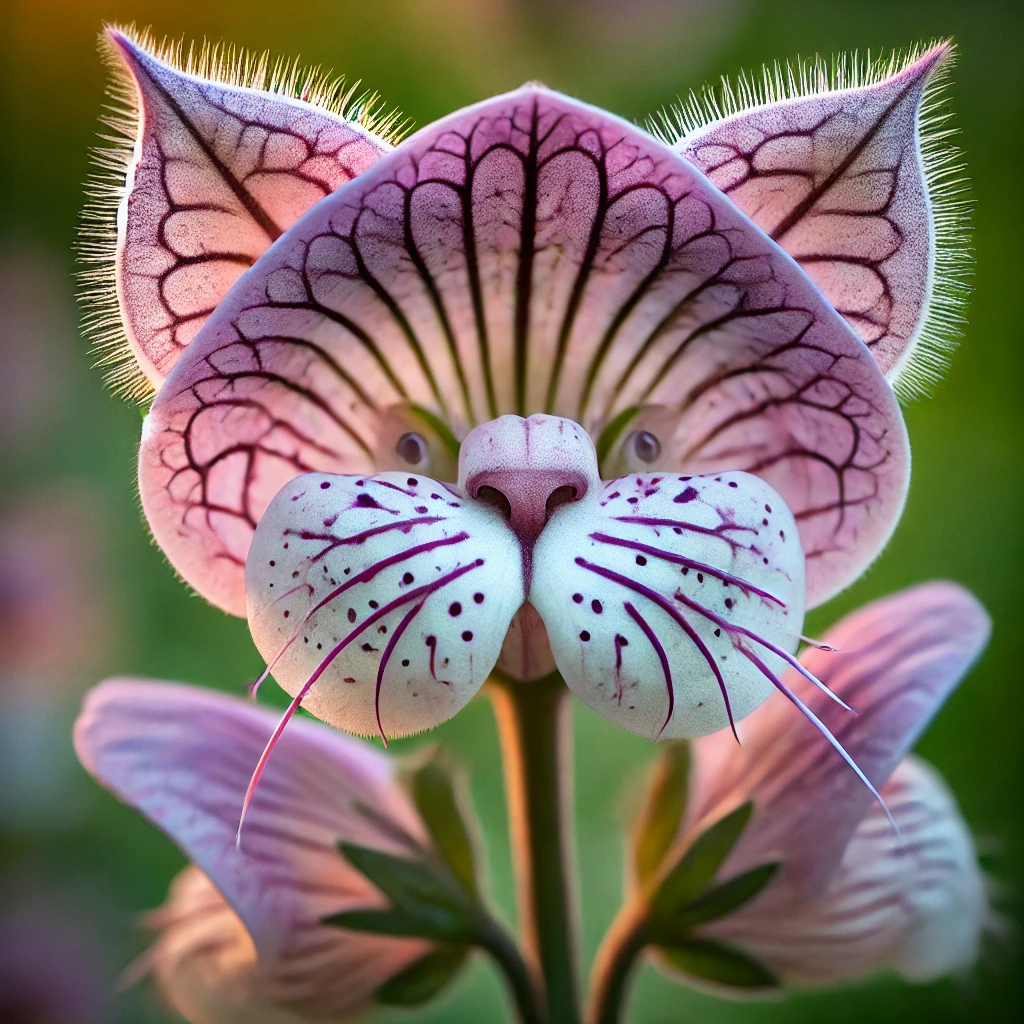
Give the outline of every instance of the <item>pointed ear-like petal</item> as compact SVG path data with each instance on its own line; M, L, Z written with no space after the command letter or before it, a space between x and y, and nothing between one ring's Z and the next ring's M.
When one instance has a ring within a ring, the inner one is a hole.
M742 79L738 98L730 85L723 96L725 106L742 108L708 124L699 99L677 114L684 133L674 148L708 175L723 192L797 260L872 351L887 376L903 393L911 394L932 383L941 367L941 357L956 329L966 249L956 151L946 146L945 116L936 106L953 53L952 44L944 43L904 62L894 59L865 69L842 62L831 77L822 62L796 69L765 71L763 87Z
M247 562L248 618L254 640L281 686L316 716L346 731L385 738L422 732L452 717L478 691L497 661L511 619L524 600L521 552L514 535L498 511L428 478L389 473L361 478L312 473L300 476L282 488L258 526Z
M902 508L909 469L905 430L895 398L870 354L798 266L683 159L633 125L539 87L527 87L452 115L423 130L316 206L247 272L179 360L152 408L140 455L140 494L154 534L178 570L206 597L234 611L241 607L241 561L253 528L276 489L303 469L360 473L377 437L382 409L406 402L446 421L454 433L503 413L554 413L575 419L592 433L630 407L653 403L671 408L677 428L665 447L676 473L746 469L766 478L794 511L811 564L808 579L812 603L847 585L882 548Z
M392 148L352 103L352 95L314 73L300 74L297 66L268 67L266 59L208 49L183 64L176 49L155 47L150 39L111 27L104 40L126 112L109 123L126 137L114 263L117 299L124 334L101 341L115 367L111 378L122 390L143 389L138 370L158 389L172 366L234 282L297 218L324 196L363 171ZM95 210L95 219L105 218L106 210Z
M806 701L841 742L872 783L880 788L984 647L989 634L989 616L970 594L952 583L928 583L876 602L846 617L823 638L834 651L807 649L800 661L858 713L851 716L817 692ZM740 728L742 747L723 736L710 736L697 743L693 822L753 799L756 806L755 817L726 866L734 873L768 860L785 860L784 875L809 896L822 892L851 835L870 805L872 797L843 767L824 740L806 729L805 724L783 700L771 699Z
M338 839L401 853L403 835L425 842L425 831L405 795L392 780L388 761L368 746L309 721L298 721L283 735L251 805L241 848L234 842L242 803L252 773L279 716L242 700L181 685L114 680L88 693L74 735L76 750L84 766L119 797L161 827L211 880L247 928L265 971L280 966L282 985L289 976L298 990L319 978L318 997L336 1002L338 1014L366 1001L392 972L426 952L422 942L353 935L321 924L322 917L350 908L379 905L382 897L337 851ZM374 808L373 817L360 813L360 804Z
M914 758L905 759L881 791L901 831L897 834L877 804L858 825L825 891L808 899L792 877L776 878L750 903L733 914L704 927L701 931L750 953L784 981L796 985L834 985L862 978L885 968L894 968L909 981L926 982L974 964L989 917L986 889L971 835L952 795L934 769Z
M716 477L638 476L611 481L592 499L559 508L538 539L530 598L544 620L556 663L570 689L603 716L651 740L701 736L729 727L762 703L797 646L803 621L803 561L793 517L776 493L757 477L733 472Z

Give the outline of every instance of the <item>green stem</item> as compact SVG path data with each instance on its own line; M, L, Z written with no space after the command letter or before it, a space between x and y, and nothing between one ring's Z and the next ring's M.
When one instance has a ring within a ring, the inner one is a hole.
M642 900L634 899L624 906L608 931L596 956L592 971L590 996L587 1017L588 1024L618 1024L624 1009L630 978L639 957L649 940L646 930L648 915L646 904Z
M514 940L495 922L488 919L482 927L478 941L481 947L489 953L498 965L505 977L515 1003L520 1024L542 1024L544 1018L540 1011L532 978Z
M548 1019L552 1024L576 1024L579 1020L573 887L570 863L571 824L571 726L568 690L557 673L544 679L528 683L495 680L491 688L503 753L514 865L517 874L520 929L524 947L543 977Z

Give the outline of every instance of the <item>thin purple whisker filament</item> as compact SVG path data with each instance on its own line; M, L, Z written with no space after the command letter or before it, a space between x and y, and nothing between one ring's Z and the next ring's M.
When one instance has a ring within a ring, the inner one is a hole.
M380 694L385 672L396 644L424 605L426 598L417 604L407 613L393 633L385 647L378 668L375 690L375 717L382 742L384 747L388 747L388 741L380 717Z
M800 698L759 659L756 655L741 644L737 644L737 649L754 664L761 673L782 693L791 701L818 730L851 768L879 803L897 835L901 834L899 828L890 810L878 791L838 740L827 727Z
M673 597L732 634L737 634L747 637L783 659L798 672L847 711L856 714L858 713L852 708L804 666L800 662L796 657L775 644L744 627L732 624L712 611L698 604L677 589Z
M288 706L261 755L246 791L236 834L236 846L240 846L242 825L269 757L285 727L315 683L341 652L370 626L397 608L421 597L425 599L431 593L443 587L483 564L483 559L479 558L468 565L458 567L432 583L425 584L403 595L379 609L358 625L327 654Z
M327 546L310 559L316 563L337 547L362 544L369 539L394 530L406 531L415 525L430 524L446 521L446 516L422 516L417 518L388 523L367 529L351 536L339 538L333 534L319 533L309 530L299 530L289 529L285 531L286 535L296 536L304 540L321 540L329 542Z
M624 602L624 608L628 615L636 622L647 638L659 658L665 679L668 696L668 710L664 721L655 740L659 739L670 721L674 712L674 687L671 670L666 653L663 646L652 628L643 617L629 601Z
M702 654L716 678L725 706L733 735L739 741L727 688L716 659L690 624L668 601L654 591L611 570L588 562L577 556L576 564L640 594L658 606L680 626Z
M423 543L390 556L375 563L337 587L322 598L315 606L311 608L297 624L295 631L269 663L251 688L251 695L255 696L259 687L301 633L303 628L314 614L326 605L357 584L367 582L383 570L417 555L469 539L469 534L463 531L448 538L443 538ZM295 587L292 592L301 588Z
M741 591L754 594L783 608L787 607L785 603L775 596L734 575L704 563L649 545L601 533L591 533L590 537L599 542L636 551L707 574L736 586Z

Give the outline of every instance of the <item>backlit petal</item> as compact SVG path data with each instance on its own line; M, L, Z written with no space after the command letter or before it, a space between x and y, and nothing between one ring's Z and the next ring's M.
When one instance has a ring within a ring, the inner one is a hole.
M779 496L760 479L740 472L713 477L639 475L612 481L587 499L557 510L536 545L530 600L544 620L556 663L570 689L605 717L649 739L701 736L726 728L760 705L773 689L770 676L784 670L783 656L796 649L803 621L803 560L793 517Z
M817 896L808 900L792 880L776 879L755 900L732 915L702 929L709 935L744 948L787 982L796 985L832 985L865 977L884 968L894 968L909 981L924 982L973 965L978 956L980 941L989 918L987 895L972 837L951 793L937 773L922 761L908 757L897 768L881 792L901 830L897 835L877 804L858 825L828 886Z
M806 701L850 753L870 781L880 788L985 646L989 632L989 619L977 601L963 589L951 583L927 583L871 604L845 618L822 638L834 651L807 649L800 661L858 713L852 716L820 693L811 693ZM723 813L753 798L756 814L725 867L730 875L768 860L784 859L784 877L811 898L821 892L836 868L848 840L872 802L871 794L848 772L822 738L813 733L785 701L776 697L771 699L740 728L742 747L723 735L709 737L697 743L695 784L691 821ZM791 672L786 681L797 685L798 677Z
M173 880L165 906L148 916L151 923L160 929L159 937L142 962L153 974L165 1000L191 1024L305 1024L306 1019L268 1000L268 972L262 971L253 941L239 918L206 876L191 865Z
M909 467L904 426L894 396L870 354L799 267L684 160L635 125L532 85L459 112L426 128L319 204L245 275L174 368L151 410L140 455L140 488L153 533L179 571L206 597L235 612L241 611L242 564L253 528L277 488L303 470L366 471L383 410L399 402L421 407L447 422L456 436L502 413L553 413L575 419L592 433L627 407L648 403L670 407L678 422L665 446L676 472L748 470L765 478L790 504L809 555L809 600L818 602L854 579L885 543L903 504Z
M869 347L890 380L912 392L936 377L935 363L956 327L957 263L966 259L957 194L955 155L943 149L946 116L934 108L952 53L952 45L945 43L902 65L889 61L889 77L842 63L831 80L823 64L801 67L801 81L766 75L763 89L745 79L740 88L752 105L686 132L674 148L699 168L799 263Z
M510 621L524 600L520 547L496 509L465 498L446 485L425 477L387 473L366 477L306 474L285 485L259 524L248 559L248 618L254 640L282 687L293 696L304 693L303 706L323 720L353 733L389 737L421 732L449 719L479 690L498 658Z
M380 905L382 897L336 850L339 839L401 853L403 833L424 841L423 828L405 795L392 780L388 761L366 745L308 721L295 721L282 737L250 807L240 849L234 842L242 801L253 770L275 726L278 714L237 699L187 686L112 680L89 693L75 729L75 747L85 767L122 799L161 827L208 877L249 933L258 956L260 976L274 983L275 998L297 1007L317 1005L321 1017L346 1014L369 1001L383 980L426 952L423 942L354 934L319 924L323 916L353 907ZM248 955L224 907L208 921L204 916L188 924L200 933L182 940L201 949L203 935L223 948L231 964ZM373 819L360 813L359 803L373 807Z
M304 99L289 96L288 68L271 71L257 60L215 54L204 61L212 77L182 71L172 52L159 53L150 40L112 27L107 30L108 49L115 73L123 77L137 131L117 213L116 288L125 335L141 371L156 388L234 282L298 217L335 188L357 176L392 147L354 119L309 100L309 92L324 91L310 74Z

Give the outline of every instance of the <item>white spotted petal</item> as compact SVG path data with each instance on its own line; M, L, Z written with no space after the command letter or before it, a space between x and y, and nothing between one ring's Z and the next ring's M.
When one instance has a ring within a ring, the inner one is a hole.
M317 718L360 735L401 736L430 729L451 717L475 695L496 663L511 619L524 600L520 547L497 511L431 479L399 472L357 477L311 473L294 479L278 493L256 530L247 565L249 623L253 638L281 686Z
M779 495L760 479L743 473L726 473L711 477L649 474L626 477L607 483L591 497L558 510L538 540L530 599L545 622L557 666L575 694L607 718L649 739L703 736L733 724L763 702L799 641L804 611L803 556L794 518Z

